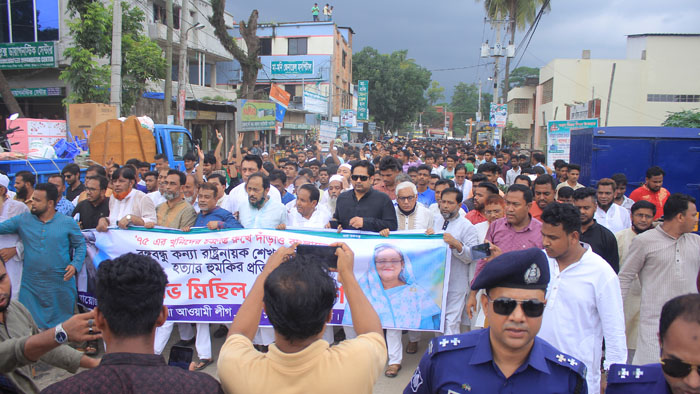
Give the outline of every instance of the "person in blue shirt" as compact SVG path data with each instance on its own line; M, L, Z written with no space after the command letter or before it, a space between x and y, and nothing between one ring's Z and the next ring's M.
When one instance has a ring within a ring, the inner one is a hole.
M216 185L207 182L200 185L198 196L198 200L200 211L197 216L193 227L205 227L211 230L234 228L242 228L242 226L228 210L221 208L216 205L217 201L217 195L218 189ZM189 231L191 228L184 228L183 231Z
M435 193L429 186L431 175L431 168L427 165L423 164L417 167L417 173L418 175L416 185L418 193L417 196L417 201L422 204L426 207L430 207L431 204L436 203Z
M296 199L295 195L287 191L285 186L287 183L287 177L284 171L276 169L271 171L269 175L270 184L276 188L280 192L282 204L286 205L288 203Z
M56 187L58 191L59 199L55 206L56 211L65 215L71 217L74 209L74 205L64 197L65 185L65 178L60 174L51 174L48 179L48 183L52 183Z
M662 307L659 328L659 339L661 350L660 363L641 366L620 364L613 364L608 373L606 394L626 394L630 393L665 394L700 393L700 341L697 336L700 331L700 293L679 296L670 300Z
M516 393L520 394L573 393L588 393L584 363L559 351L545 341L536 336L540 328L545 305L545 293L550 277L547 258L540 249L532 248L502 254L488 263L472 283L472 290L487 289L481 300L489 324L488 328L461 334L438 337L431 341L403 394L418 393Z

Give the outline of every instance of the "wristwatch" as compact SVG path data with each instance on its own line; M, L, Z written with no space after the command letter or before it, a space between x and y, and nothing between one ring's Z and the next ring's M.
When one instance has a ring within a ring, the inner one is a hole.
M131 224L132 222L132 217L130 214L125 217L127 220L128 224Z
M55 340L58 344L63 344L68 340L68 336L64 329L63 330L62 324L58 324L55 328L54 338Z

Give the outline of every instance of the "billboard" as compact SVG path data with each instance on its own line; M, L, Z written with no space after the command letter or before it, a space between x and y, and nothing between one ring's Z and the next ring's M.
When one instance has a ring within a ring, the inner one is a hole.
M328 114L329 104L328 96L322 94L320 89L314 88L310 86L306 86L304 90L303 95L303 109L311 113L321 114L325 115Z
M495 104L491 103L490 106L490 125L493 127L505 128L507 121L507 104Z
M340 127L356 127L357 125L357 118L356 113L354 110L348 109L342 109L341 112Z
M257 100L248 100L242 99L238 101L238 112L239 116L236 117L237 121L237 131L275 130L276 126L276 103L271 101Z
M358 93L357 116L357 120L369 120L368 103L368 92L369 88L368 84L369 80L358 80Z
M570 134L571 130L598 127L598 119L583 119L581 120L549 121L547 125L547 165L552 167L554 162L559 159L570 162Z
M307 60L300 61L271 61L271 71L272 75L312 75L314 71L314 65L313 61Z

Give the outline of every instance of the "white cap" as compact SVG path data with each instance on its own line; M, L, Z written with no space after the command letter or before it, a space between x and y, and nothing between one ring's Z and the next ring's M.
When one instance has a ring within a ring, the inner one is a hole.
M9 185L9 178L5 175L0 173L0 186L2 186L6 188L7 189Z
M348 163L344 163L340 165L340 167L344 167L349 169L350 171L352 168L352 166Z
M268 152L263 152L262 155L263 156L269 155Z
M330 183L334 181L337 181L341 183L342 185L344 179L342 175L334 174L336 175L331 176L329 180L329 184Z

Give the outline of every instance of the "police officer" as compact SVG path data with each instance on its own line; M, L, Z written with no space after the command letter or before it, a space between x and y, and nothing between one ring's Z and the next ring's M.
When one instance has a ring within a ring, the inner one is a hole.
M520 394L537 393L587 393L584 364L572 357L560 352L545 341L536 336L540 328L545 307L545 292L550 278L547 258L541 250L533 248L503 254L490 261L472 283L472 290L487 289L481 300L489 324L488 328L461 334L433 338L403 393L516 393Z
M700 294L688 294L673 298L663 306L660 317L659 334L661 349L661 363L642 366L618 364L613 364L609 371L606 394L625 394L630 393L661 394L700 393L700 341L697 336L700 331Z

